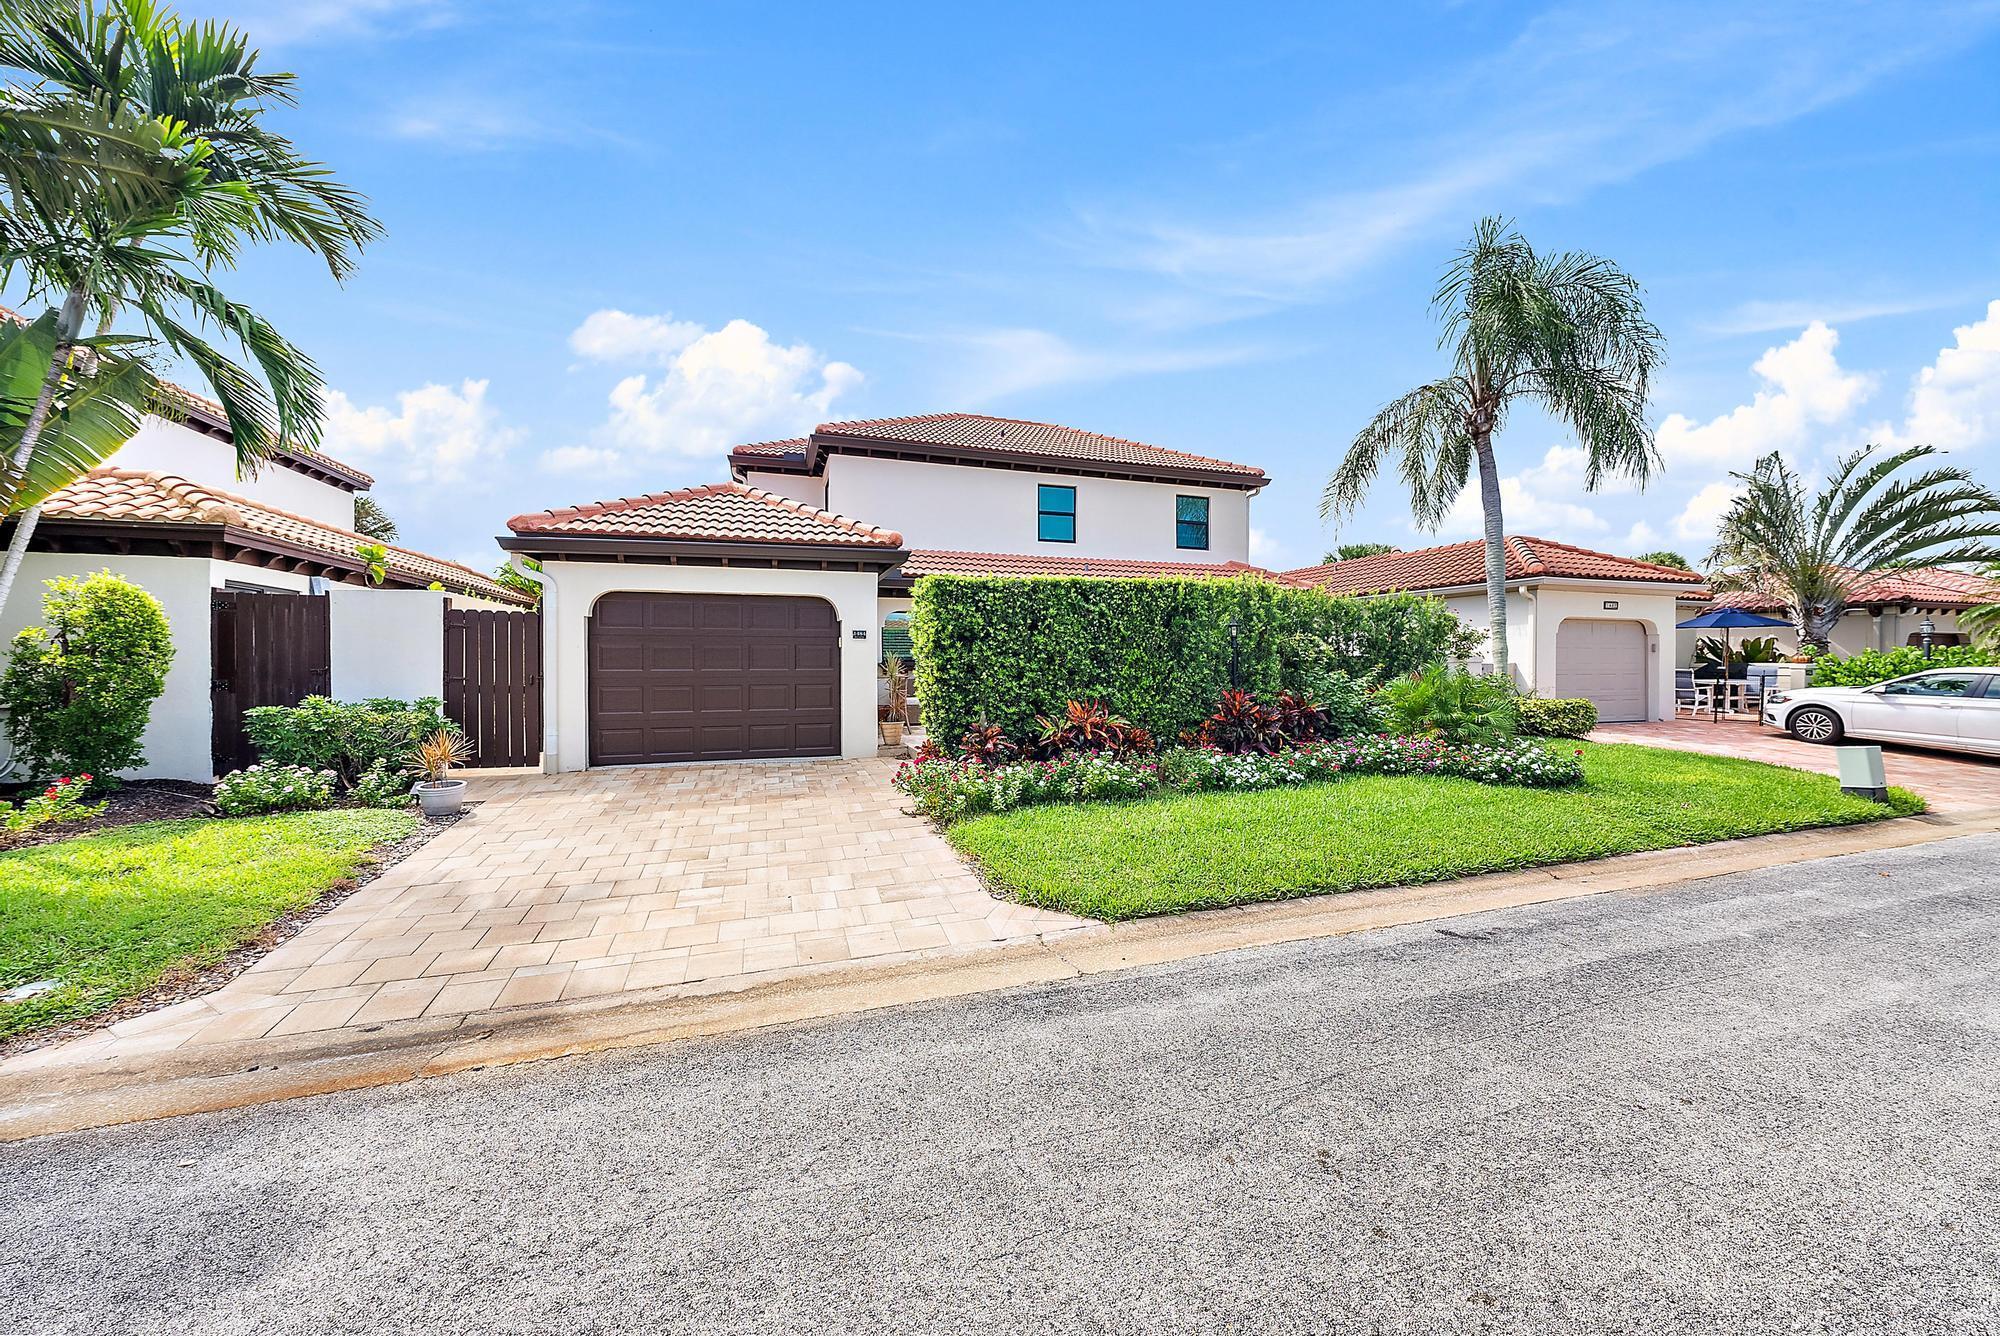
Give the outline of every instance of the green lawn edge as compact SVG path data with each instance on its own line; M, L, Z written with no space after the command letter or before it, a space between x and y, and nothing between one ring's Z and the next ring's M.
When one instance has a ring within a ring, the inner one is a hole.
M970 818L947 827L946 838L1001 893L1025 903L1107 921L1395 885L1415 884L1782 832L1865 823L1924 811L1922 798L1898 788L1881 804L1843 794L1831 776L1740 758L1627 744L1564 743L1582 754L1587 781L1576 789L1534 789L1428 776L1355 776L1320 784L1253 792L1158 796L1121 803L1050 805Z
M419 819L407 810L335 809L228 819L201 818L133 824L75 839L0 853L0 991L43 978L62 979L63 987L22 1001L0 1004L0 1041L96 1015L159 985L170 973L213 965L283 915L309 907L368 863L376 850L414 834Z

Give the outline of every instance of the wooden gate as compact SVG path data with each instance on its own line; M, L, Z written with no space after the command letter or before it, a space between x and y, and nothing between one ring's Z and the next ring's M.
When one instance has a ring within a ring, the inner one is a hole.
M517 767L539 765L542 751L542 630L540 613L447 609L443 617L444 710L476 744L472 767Z
M212 761L218 776L250 765L258 758L243 729L244 711L264 705L291 706L310 695L328 693L330 685L330 647L328 599L323 595L217 590L211 594L211 661Z

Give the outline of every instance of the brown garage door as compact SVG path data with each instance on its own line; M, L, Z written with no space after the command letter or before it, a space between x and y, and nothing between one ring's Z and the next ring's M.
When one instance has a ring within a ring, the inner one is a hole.
M838 625L832 607L822 600L801 597L620 593L599 600L590 619L590 761L595 765L772 757L837 755L840 750Z

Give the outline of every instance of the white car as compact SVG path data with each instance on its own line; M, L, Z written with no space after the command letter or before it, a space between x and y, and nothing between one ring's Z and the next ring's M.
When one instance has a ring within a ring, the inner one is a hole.
M1766 693L1761 722L1785 730L1805 742L1833 744L1847 737L1896 742L2000 756L2000 667L1928 670L1866 687L1827 687Z

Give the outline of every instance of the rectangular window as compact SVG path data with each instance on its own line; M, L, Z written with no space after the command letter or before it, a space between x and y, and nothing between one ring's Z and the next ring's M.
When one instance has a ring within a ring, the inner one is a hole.
M1076 488L1072 486L1044 485L1038 487L1038 537L1041 542L1076 542Z
M1210 498L1203 496L1180 495L1176 499L1176 535L1177 547L1182 549L1205 550L1210 548L1209 517Z

